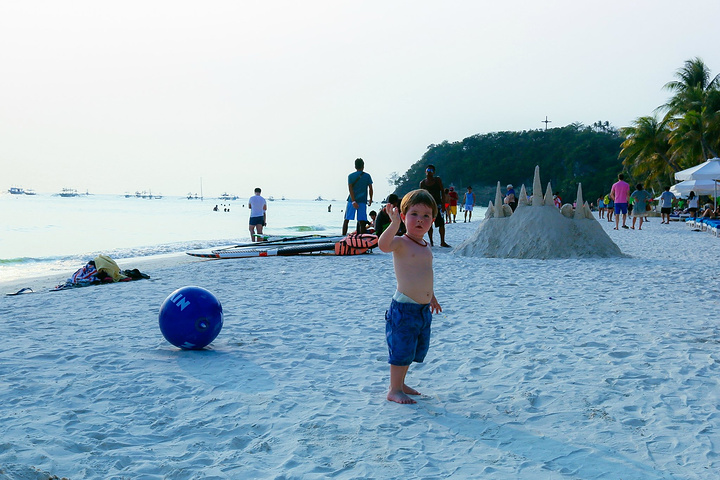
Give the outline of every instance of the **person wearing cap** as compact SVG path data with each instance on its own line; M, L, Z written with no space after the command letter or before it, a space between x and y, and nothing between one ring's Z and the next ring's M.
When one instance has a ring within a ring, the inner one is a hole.
M445 241L445 226L442 209L444 205L443 196L444 189L441 178L435 176L435 169L434 165L427 165L426 170L426 178L420 182L420 188L428 191L435 200L438 207L438 213L434 223L438 229L440 236L442 247L451 247ZM428 234L430 246L433 246L433 229L431 224Z
M514 188L512 184L508 184L506 188L506 192L505 203L509 205L514 212L517 206L517 198L515 194Z
M454 186L450 186L448 195L449 199L449 213L452 218L451 219L452 223L456 223L457 208L459 196L455 190Z

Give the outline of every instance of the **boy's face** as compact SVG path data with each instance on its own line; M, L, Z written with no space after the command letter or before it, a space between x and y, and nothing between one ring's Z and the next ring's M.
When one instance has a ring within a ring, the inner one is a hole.
M421 237L428 232L434 221L431 207L423 204L416 204L409 207L406 213L400 215L405 224L408 234L417 237Z

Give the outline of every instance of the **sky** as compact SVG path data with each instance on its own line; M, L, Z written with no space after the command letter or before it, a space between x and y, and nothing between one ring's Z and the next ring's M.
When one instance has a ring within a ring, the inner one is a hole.
M374 0L235 1L127 0L123 2L0 0L0 191L15 185L50 194L69 187L92 193L120 193L147 190L167 196L201 192L207 197L225 192L249 197L256 186L272 197L344 199L355 158L362 157L373 179L376 200L392 192L388 179L394 172L401 175L434 144L492 132L542 129L547 115L549 128L606 121L618 128L652 112L670 97L663 87L688 60L700 56L715 76L720 72L720 45L713 21L720 17L718 0L608 0L601 2L570 0L474 0L412 1Z

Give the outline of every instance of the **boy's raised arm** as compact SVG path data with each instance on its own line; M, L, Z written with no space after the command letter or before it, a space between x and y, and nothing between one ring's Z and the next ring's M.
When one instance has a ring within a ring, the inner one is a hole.
M383 208L391 220L391 224L384 230L379 238L378 243L379 248L384 252L390 252L394 250L397 243L397 239L396 234L400 228L401 222L400 214L397 207L395 207L389 203Z

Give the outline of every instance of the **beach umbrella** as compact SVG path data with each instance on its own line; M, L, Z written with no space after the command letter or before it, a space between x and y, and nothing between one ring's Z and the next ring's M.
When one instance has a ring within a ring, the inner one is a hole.
M696 180L711 180L720 179L720 158L712 158L700 164L682 171L675 173L675 179L679 181Z
M709 180L686 180L672 186L670 191L677 196L686 198L690 191L694 191L696 195L707 195L712 196L715 200L715 208L717 208L717 201L718 181L707 179Z

